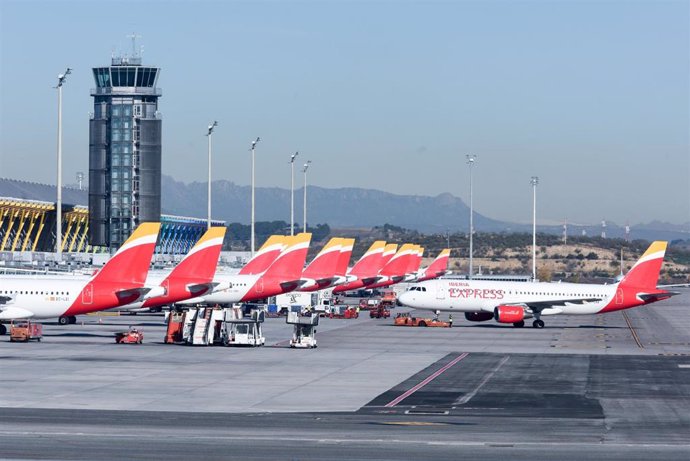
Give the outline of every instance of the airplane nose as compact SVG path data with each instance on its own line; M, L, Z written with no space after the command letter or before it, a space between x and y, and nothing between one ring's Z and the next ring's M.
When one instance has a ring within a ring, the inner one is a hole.
M404 292L398 297L398 301L403 305L410 305L408 304L412 299L412 293L408 292Z

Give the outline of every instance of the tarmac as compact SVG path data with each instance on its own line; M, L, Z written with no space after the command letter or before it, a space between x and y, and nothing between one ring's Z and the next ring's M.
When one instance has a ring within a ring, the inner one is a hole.
M162 315L114 316L81 316L78 324L63 327L47 322L42 343L10 343L8 336L0 337L0 457L4 459L253 459L328 460L357 459L612 459L690 459L690 290L682 290L682 295L650 306L596 316L557 316L545 318L546 329L515 328L490 322L474 324L456 316L453 328L394 327L392 319L370 319L364 310L358 320L322 319L317 331L318 349L297 350L287 347L293 329L280 318L267 319L263 329L268 345L258 348L198 347L162 344L165 328ZM145 330L143 345L116 345L113 334L131 325Z

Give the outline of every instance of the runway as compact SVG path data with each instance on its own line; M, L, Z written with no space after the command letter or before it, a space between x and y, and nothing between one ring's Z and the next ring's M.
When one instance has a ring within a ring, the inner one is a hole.
M375 459L625 459L687 459L690 454L690 291L649 307L597 316L548 318L546 329L519 329L493 324L474 324L456 319L453 329L392 327L392 319L322 320L317 336L318 350L292 350L283 346L291 331L281 318L266 322L267 347L252 349L187 347L162 344L164 328L160 316L83 318L84 323L67 327L47 325L42 343L16 344L0 339L0 459L272 459L309 460ZM145 345L114 345L113 333L135 323L145 330Z

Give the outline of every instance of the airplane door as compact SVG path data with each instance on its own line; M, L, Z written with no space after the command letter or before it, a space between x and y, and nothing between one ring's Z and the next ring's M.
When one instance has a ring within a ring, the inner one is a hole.
M84 289L83 289L81 294L82 300L82 304L88 305L93 303L93 285L89 282Z
M256 286L256 292L258 293L262 293L264 290L264 283L263 278L260 278L257 283Z
M440 300L446 299L445 298L445 286L444 288L443 284L439 284L437 288L437 294L436 298Z
M623 290L620 288L618 288L616 294L616 298L615 303L618 305L623 304L624 298Z

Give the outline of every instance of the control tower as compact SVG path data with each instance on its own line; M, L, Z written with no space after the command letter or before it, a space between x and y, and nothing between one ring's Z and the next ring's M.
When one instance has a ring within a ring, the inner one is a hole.
M129 237L135 227L141 222L160 221L161 205L161 165L162 149L161 144L162 122L158 108L158 99L162 94L156 86L161 68L142 65L142 58L133 49L132 56L113 57L110 67L92 68L96 86L91 92L94 99L94 109L89 128L89 239L91 246L106 246L112 249L117 248Z

